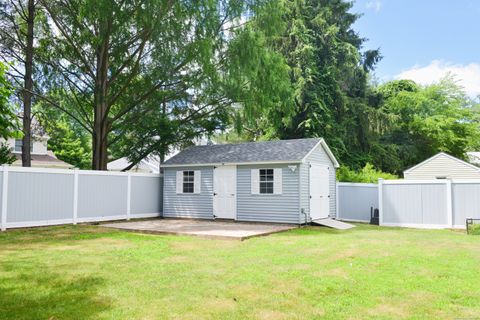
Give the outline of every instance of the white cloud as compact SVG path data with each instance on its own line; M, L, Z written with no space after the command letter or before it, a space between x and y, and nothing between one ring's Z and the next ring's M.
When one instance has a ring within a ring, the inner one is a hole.
M463 87L466 93L470 96L475 97L480 94L480 63L472 63L464 65L451 63L440 60L433 60L429 65L423 66L416 65L409 69L403 71L394 78L399 79L410 79L420 84L427 85L437 82L442 78L450 74L453 75L458 84Z
M374 0L367 2L366 7L368 9L372 9L376 12L379 12L381 10L382 4L381 0Z

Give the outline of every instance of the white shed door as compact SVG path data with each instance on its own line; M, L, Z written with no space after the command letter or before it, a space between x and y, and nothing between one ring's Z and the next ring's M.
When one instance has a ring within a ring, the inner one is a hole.
M223 166L215 168L214 173L214 185L213 208L214 214L217 218L228 219L235 219L236 211L236 166Z
M320 219L329 217L329 170L328 166L312 164L310 168L310 212L310 216L312 220Z

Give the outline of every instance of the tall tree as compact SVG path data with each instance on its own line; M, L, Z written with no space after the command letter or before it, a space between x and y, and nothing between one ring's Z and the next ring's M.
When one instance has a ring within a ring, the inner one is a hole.
M232 60L228 53L228 44L235 35L235 29L243 26L243 18L263 1L214 0L195 1L147 0L121 2L110 0L41 0L42 4L55 28L42 58L47 69L49 95L38 96L69 115L92 135L92 147L93 153L92 168L106 170L109 148L116 148L135 125L147 123L147 119L155 119L162 105L168 105L168 115L164 119L174 115L182 123L210 118L214 122L233 101L225 80L227 67ZM153 134L148 134L149 140L153 140ZM53 99L59 96L63 99Z
M26 167L31 167L31 156L30 152L32 143L31 124L32 94L34 90L33 80L34 66L34 33L36 21L36 0L12 0L9 2L4 2L0 7L0 15L1 19L0 28L0 59L12 65L12 69L10 75L14 80L18 88L19 98L22 102L23 133L22 156L22 165Z
M380 57L378 50L361 52L363 40L351 27L359 16L350 12L352 3L341 0L285 0L280 2L282 7L281 17L286 25L281 35L269 38L267 45L283 56L289 67L290 83L293 92L292 101L294 111L291 117L284 114L282 109L277 112L281 115L273 116L269 114L255 118L252 127L260 128L262 134L268 137L289 138L297 138L319 136L325 137L340 159L348 162L353 152L363 153L368 147L367 140L370 113L374 111L369 103L370 93L368 86L368 74ZM279 118L291 118L288 122L275 120Z
M471 109L472 103L461 88L456 84L452 78L445 78L437 83L427 86L420 86L412 81L404 80L392 81L379 86L378 92L382 94L384 101L382 108L384 112L390 115L392 120L379 137L371 151L371 157L374 164L383 170L400 174L405 168L424 160L438 152L443 151L460 158L465 158L465 152L478 140L479 128Z
M6 73L7 68L4 64L0 62L0 138L3 138L5 140L12 136L17 137L20 133L18 130L17 118L10 103L9 99L12 93L13 89L11 83L7 80ZM3 141L0 145L0 164L9 164L13 163L17 159L10 153L10 149Z

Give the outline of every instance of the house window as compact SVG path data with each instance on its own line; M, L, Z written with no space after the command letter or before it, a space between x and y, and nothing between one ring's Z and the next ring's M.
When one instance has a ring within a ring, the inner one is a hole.
M259 189L259 193L262 194L273 194L274 192L274 170L272 169L260 169L259 172L259 182L260 184Z
M183 193L194 193L194 171L183 171Z
M22 152L23 140L21 139L15 139L15 143L14 150L16 152ZM30 152L33 152L33 141L31 141L30 148Z

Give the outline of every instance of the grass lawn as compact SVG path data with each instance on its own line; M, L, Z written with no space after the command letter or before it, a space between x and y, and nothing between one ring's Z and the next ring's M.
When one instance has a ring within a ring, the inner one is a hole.
M94 226L70 226L8 231L0 234L0 319L300 319L322 318L331 319L454 318L477 319L480 315L480 237L452 231L398 229L360 225L352 230L340 231L309 227L240 242L189 237L145 235L112 230Z

